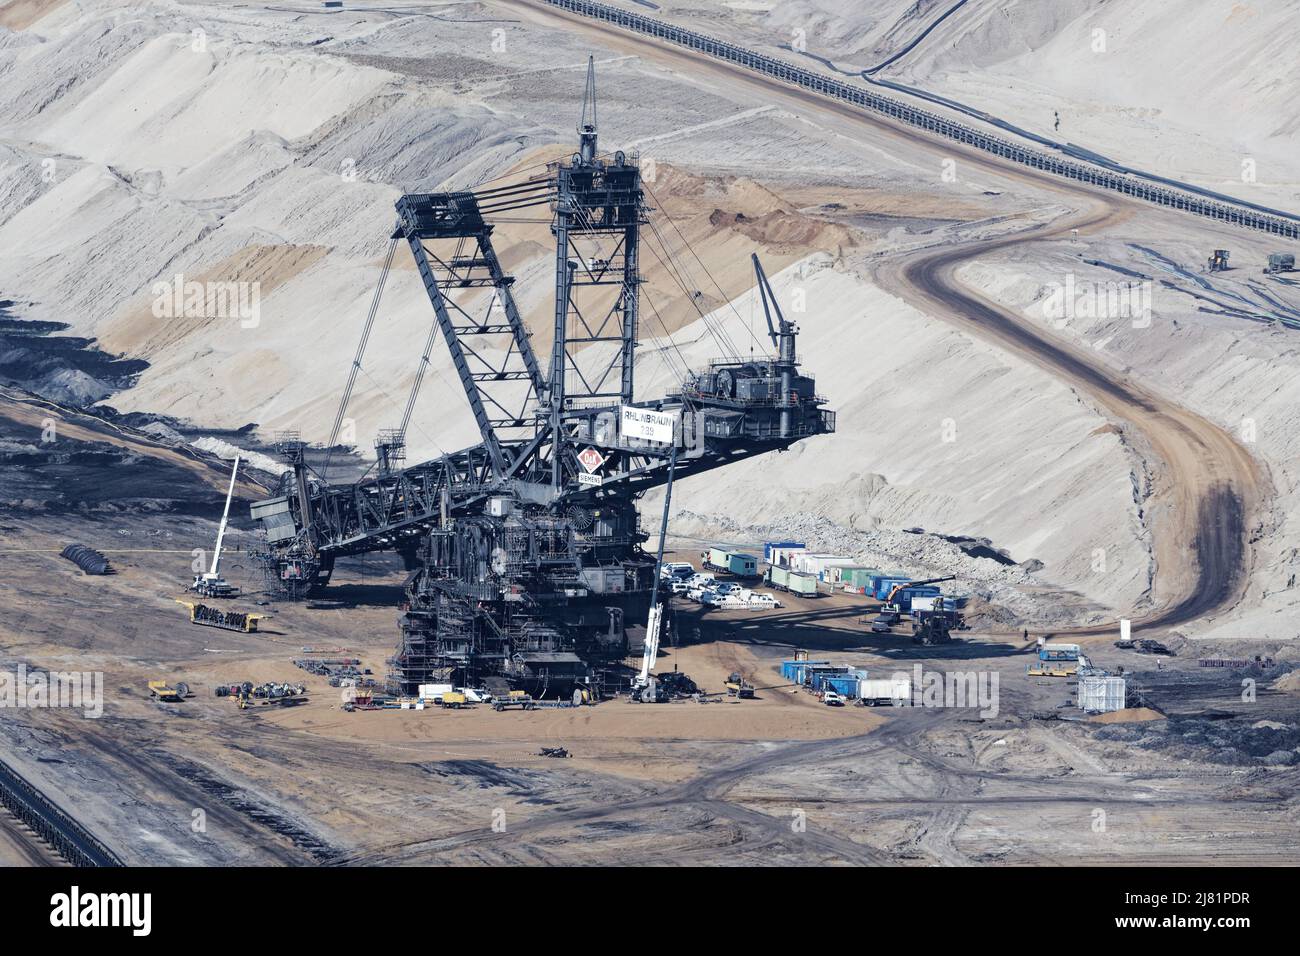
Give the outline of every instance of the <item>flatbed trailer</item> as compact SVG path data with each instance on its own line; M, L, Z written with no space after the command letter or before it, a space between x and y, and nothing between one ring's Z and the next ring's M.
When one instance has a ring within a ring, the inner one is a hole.
M257 613L247 613L217 608L200 603L176 599L176 602L188 608L190 613L190 622L197 625L214 627L246 633L257 632L258 622L265 616Z
M1077 661L1038 661L1027 666L1026 672L1027 676L1046 677L1072 677L1077 675L1079 666Z
M528 711L539 709L566 709L581 706L579 698L580 692L575 692L574 699L537 699L525 694L514 693L508 696L494 698L491 705L495 711L501 712L515 708Z

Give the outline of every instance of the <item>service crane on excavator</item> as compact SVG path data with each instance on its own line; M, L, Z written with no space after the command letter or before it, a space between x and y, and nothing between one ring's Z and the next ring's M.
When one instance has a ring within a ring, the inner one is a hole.
M896 603L896 599L901 592L908 589L952 581L956 579L953 575L927 579L899 582L893 585L882 602L881 611L899 613L903 609Z

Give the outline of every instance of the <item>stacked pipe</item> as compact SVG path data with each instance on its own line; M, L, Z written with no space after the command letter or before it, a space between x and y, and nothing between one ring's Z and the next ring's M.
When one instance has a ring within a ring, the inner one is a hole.
M95 550L79 544L69 544L62 551L60 556L76 564L88 575L106 575L114 572L105 555Z

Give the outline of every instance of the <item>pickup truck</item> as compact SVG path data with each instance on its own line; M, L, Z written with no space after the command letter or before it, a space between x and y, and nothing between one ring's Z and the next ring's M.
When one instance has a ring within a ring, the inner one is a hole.
M828 706L845 706L845 698L837 692L827 690L822 694L822 702Z

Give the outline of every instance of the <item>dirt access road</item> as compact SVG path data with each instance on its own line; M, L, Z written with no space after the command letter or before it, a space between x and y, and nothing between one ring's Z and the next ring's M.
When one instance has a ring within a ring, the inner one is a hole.
M1088 193L1085 198L1094 206L1030 234L953 245L900 258L885 265L878 275L914 304L1032 361L1088 397L1122 424L1127 442L1141 455L1154 485L1142 513L1154 541L1153 609L1134 622L1135 629L1153 631L1184 624L1232 607L1243 593L1251 565L1247 531L1271 489L1258 464L1226 430L1113 369L1087 352L1038 330L1032 323L962 286L954 273L968 261L1014 245L1051 240L1072 231L1100 230L1128 211ZM1110 625L1059 632L1080 634L1115 630Z
M945 241L942 245L886 259L876 271L877 280L904 300L968 332L1024 356L1077 390L1118 420L1152 479L1152 493L1142 512L1154 539L1153 608L1137 617L1134 627L1149 631L1165 629L1230 609L1243 595L1253 562L1248 533L1273 489L1257 463L1227 431L1065 341L1046 334L1023 317L962 286L954 274L966 262L1019 245L1051 241L1073 233L1095 233L1135 215L1167 216L1184 226L1208 224L1009 163L901 125L702 54L526 0L496 0L541 25L589 34L607 46L659 61L690 75L742 86L796 112L813 111L836 122L868 127L875 135L931 153L938 160L956 157L964 164L1058 197L1073 211L1047 224L1026 219L1025 229L996 238ZM1091 633L1114 628L1104 626L1059 632Z

